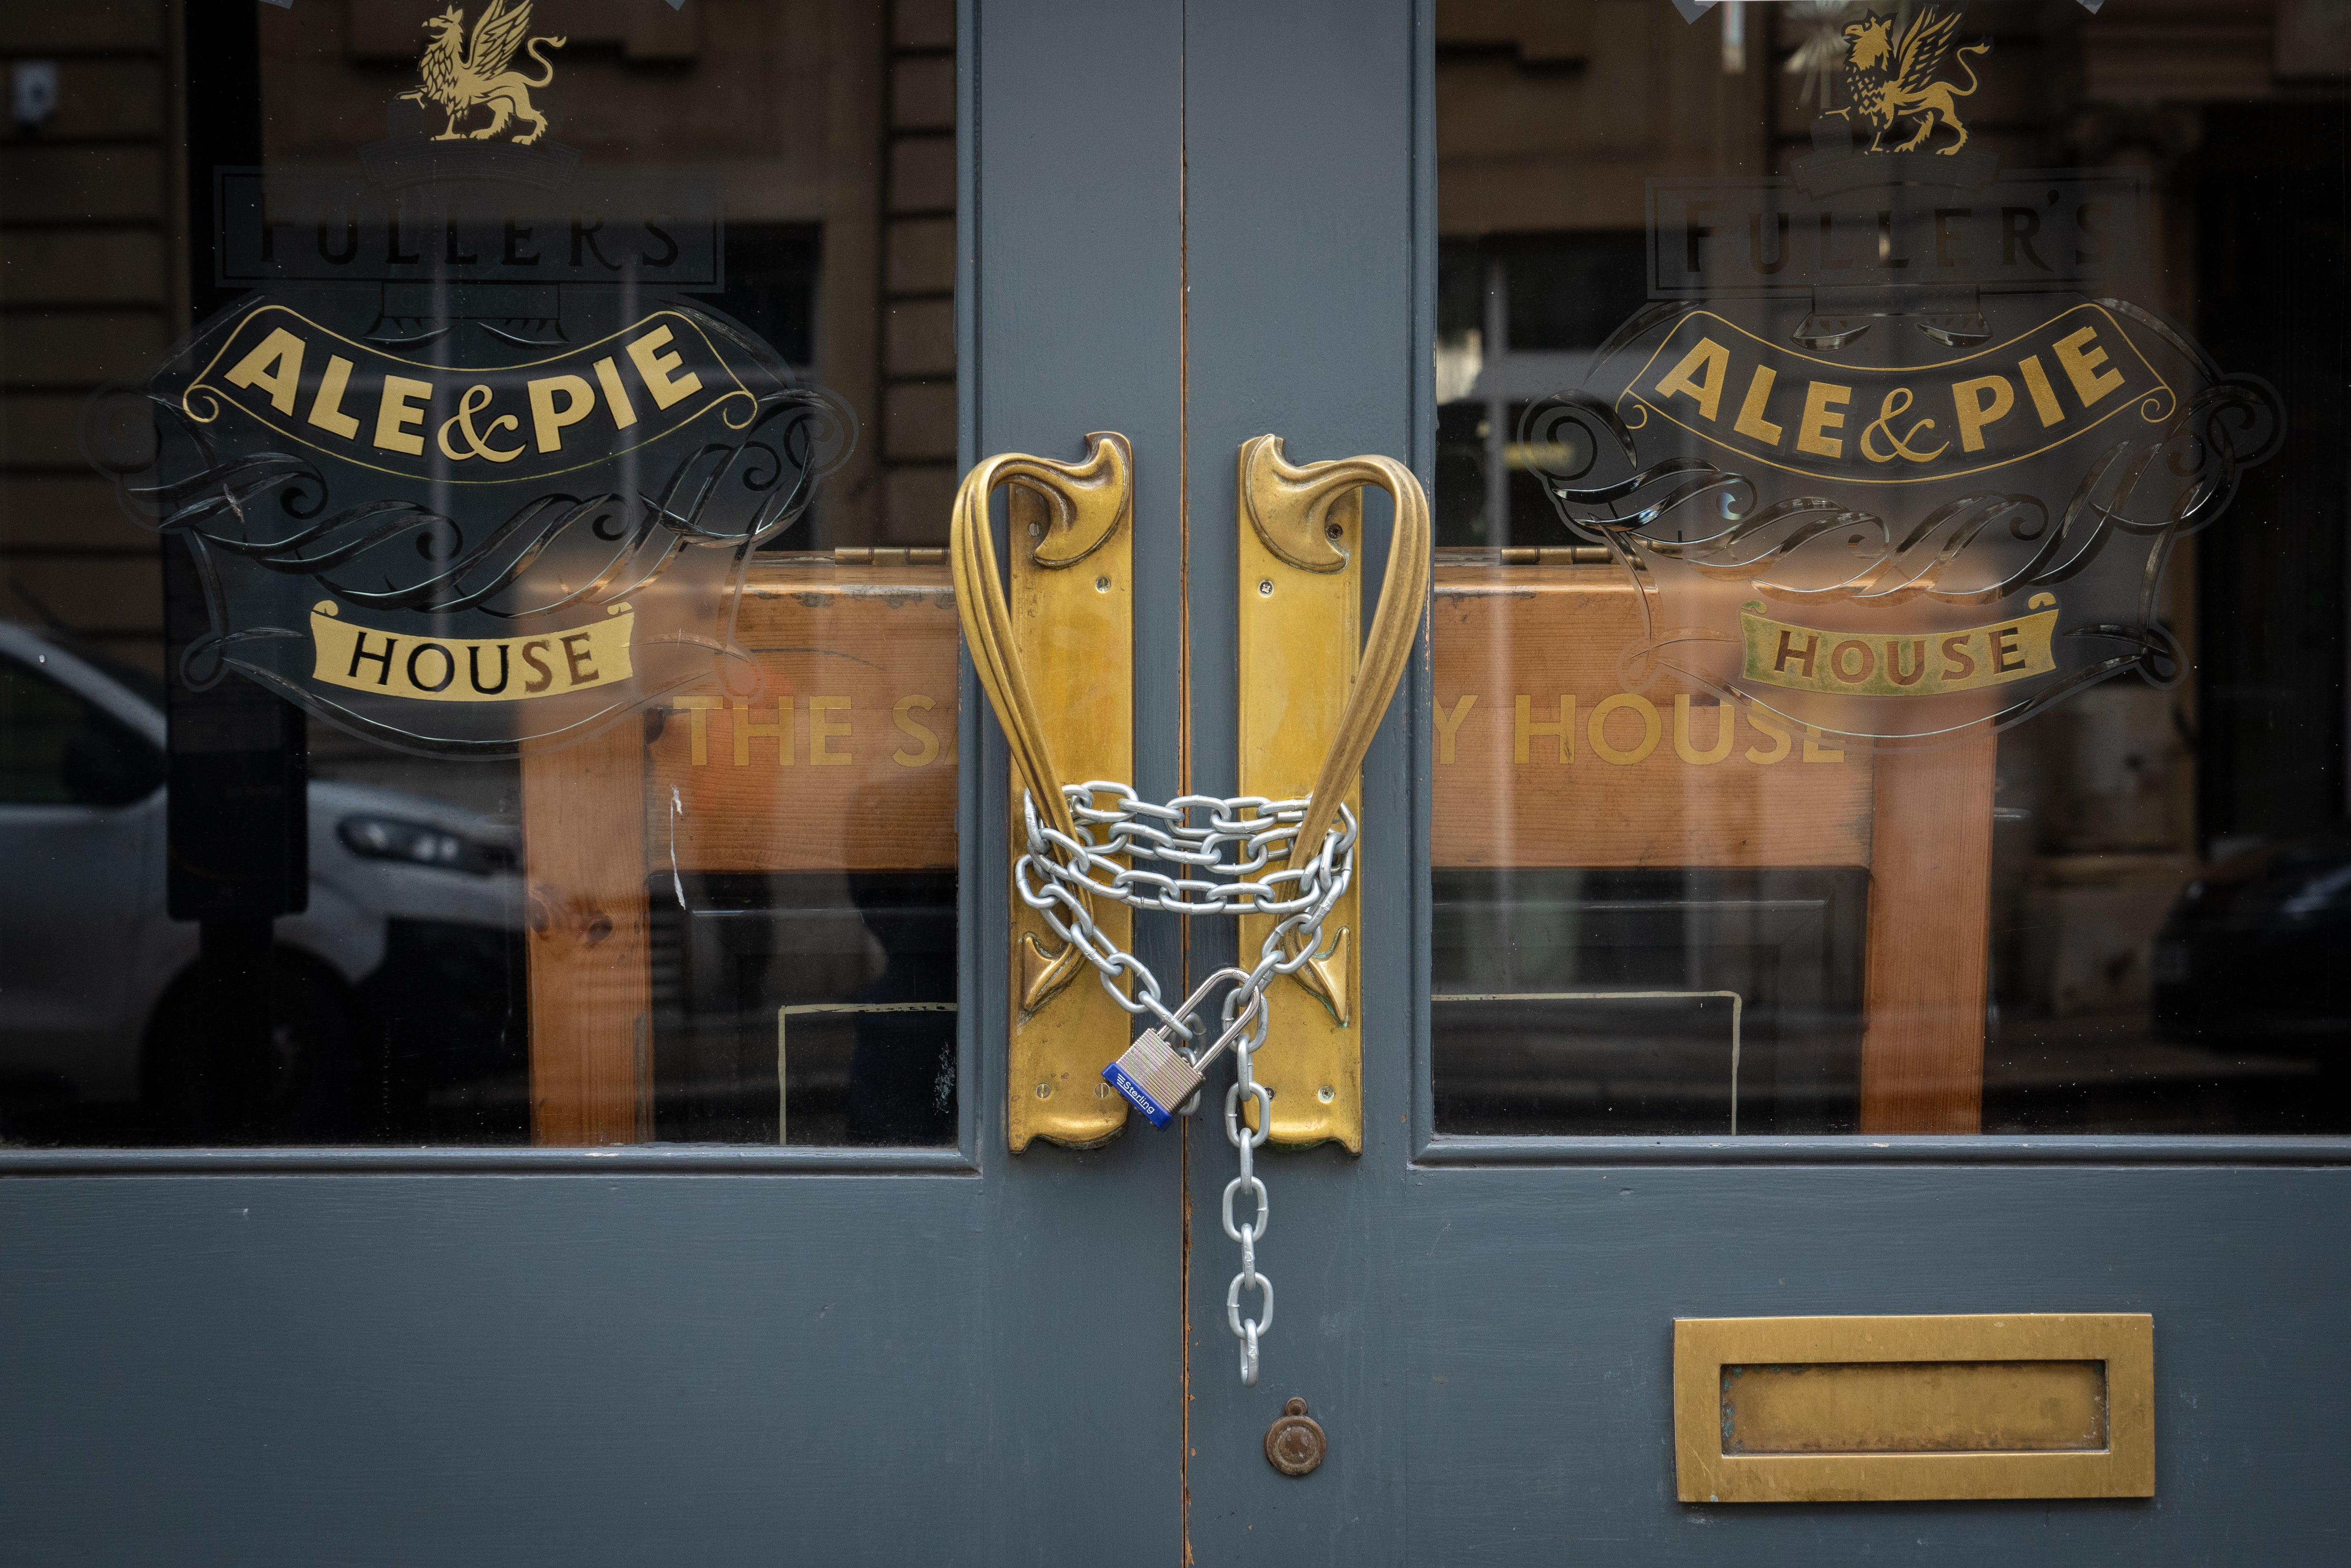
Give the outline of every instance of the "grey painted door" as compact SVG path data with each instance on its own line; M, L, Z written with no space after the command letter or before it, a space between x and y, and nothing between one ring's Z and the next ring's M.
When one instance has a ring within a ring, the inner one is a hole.
M1274 1218L1258 1258L1281 1293L1259 1386L1239 1385L1223 1317L1234 1249L1212 1221L1232 1158L1216 1128L1189 1127L1187 1539L1201 1563L2199 1563L2234 1554L2314 1564L2343 1554L2325 1390L2350 1371L2332 1302L2345 1284L2345 1146L2339 1138L1448 1136L1438 1131L1430 1075L1431 665L1419 660L1364 769L1364 1150L1260 1154ZM1509 53L1506 18L1429 5L1207 4L1186 6L1186 227L1193 581L1194 736L1207 788L1231 776L1231 450L1259 429L1280 430L1303 459L1375 450L1408 458L1432 484L1439 47L1468 74ZM2158 1480L2152 1500L1710 1506L1676 1501L1671 1373L1676 1318L2031 1312L2149 1312L2154 1317ZM1262 1438L1290 1396L1302 1397L1329 1433L1329 1457L1312 1475L1290 1479L1267 1464ZM1603 21L1627 35L1617 65L1660 37L1635 5L1561 16L1597 73ZM1719 14L1689 28L1713 82Z
M1181 1552L1182 1153L1175 1139L1128 1136L1093 1152L1004 1146L1005 897L1003 756L966 668L962 715L959 1125L951 1149L643 1147L371 1151L5 1151L0 1186L0 1509L12 1563L745 1563L1175 1562ZM1070 458L1088 429L1125 431L1139 448L1137 567L1163 588L1181 579L1181 15L1166 6L964 5L956 58L959 456L1012 448ZM1139 699L1161 715L1176 707L1176 596L1138 595ZM840 6L776 16L819 45L856 46L884 8ZM1173 793L1176 734L1158 723L1138 743L1143 787ZM711 7L703 26L764 25L757 9ZM904 77L922 89L946 54L935 47Z

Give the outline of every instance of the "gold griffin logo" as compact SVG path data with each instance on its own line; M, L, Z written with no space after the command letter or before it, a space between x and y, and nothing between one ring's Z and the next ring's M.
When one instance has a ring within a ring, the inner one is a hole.
M421 86L398 97L404 100L438 104L447 115L445 131L433 140L496 140L517 119L529 128L510 139L526 146L537 142L549 129L548 118L532 105L530 89L547 87L552 80L553 64L538 52L541 47L562 48L568 38L559 36L532 37L524 45L531 13L529 0L510 6L506 0L491 0L466 42L464 12L454 6L422 25L434 35L419 57ZM534 79L507 68L519 47L542 67L542 75ZM475 110L486 107L491 113L489 123L470 131L460 131L460 121Z
M1966 56L1988 53L1990 42L1960 47L1959 66L1967 71L1968 86L1935 79L1949 53L1960 15L1929 7L1906 30L1898 30L1895 19L1871 12L1842 29L1846 44L1845 75L1850 105L1830 112L1851 120L1857 120L1873 128L1867 152L1919 151L1940 124L1956 133L1956 140L1933 151L1953 155L1968 143L1970 134L1957 110L1957 99L1972 95L1980 85ZM1887 149L1883 138L1905 119L1917 126L1909 139Z

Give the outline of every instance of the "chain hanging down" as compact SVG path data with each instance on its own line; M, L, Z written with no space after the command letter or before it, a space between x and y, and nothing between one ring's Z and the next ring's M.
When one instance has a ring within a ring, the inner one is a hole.
M1256 1265L1256 1245L1270 1221L1268 1191L1252 1161L1271 1129L1271 1092L1253 1077L1253 1059L1269 1028L1265 988L1321 956L1322 927L1353 880L1357 828L1344 805L1313 855L1301 862L1294 849L1309 800L1188 796L1162 806L1142 801L1124 784L1097 781L1063 788L1076 832L1064 832L1041 821L1033 799L1023 794L1027 847L1016 867L1015 884L1022 900L1092 964L1103 987L1124 1010L1159 1021L1103 1074L1158 1126L1199 1091L1204 1068L1228 1046L1233 1047L1237 1075L1225 1098L1224 1128L1238 1155L1238 1172L1223 1191L1219 1211L1224 1229L1241 1248L1241 1267L1227 1291L1228 1322L1240 1343L1241 1381L1257 1383L1259 1339L1273 1321L1273 1285ZM1093 920L1089 895L1134 907L1186 915L1252 913L1275 917L1252 968L1220 968L1171 1011L1149 967L1105 938ZM1202 1050L1195 1019L1209 991L1228 981L1218 1038ZM1246 1224L1235 1219L1235 1198L1246 1190L1254 1205ZM1262 1310L1245 1319L1240 1299L1250 1290L1261 1294ZM1250 1130L1239 1107L1254 1101L1256 1127ZM1193 1043L1190 1051L1171 1050L1171 1036Z

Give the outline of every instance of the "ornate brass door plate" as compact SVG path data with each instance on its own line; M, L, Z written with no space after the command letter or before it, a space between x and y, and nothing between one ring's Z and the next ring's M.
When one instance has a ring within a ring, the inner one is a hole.
M1280 437L1267 434L1242 444L1236 466L1242 525L1238 531L1238 786L1241 793L1280 800L1306 794L1360 808L1360 765L1424 616L1429 557L1427 502L1408 470L1390 458L1365 456L1298 465L1287 460ZM1270 1141L1293 1146L1334 1141L1357 1154L1363 1145L1359 948L1361 880L1343 896L1325 926L1322 953L1266 995L1279 1051L1268 1051L1258 1072L1273 1092ZM1384 488L1395 502L1395 526L1375 622L1358 652L1364 545L1363 489ZM1255 953L1270 925L1264 916L1241 917L1240 951ZM1319 840L1324 824L1310 821L1302 842Z
M1020 802L1025 788L1054 827L1075 832L1058 779L1125 779L1133 775L1133 452L1125 435L1092 432L1084 462L1071 465L1019 455L993 456L971 470L956 497L955 528L967 548L954 557L970 653L985 684L1019 715L1004 727L1011 750L1011 864L1026 841ZM1103 1143L1123 1128L1127 1107L1099 1078L1102 1066L1129 1034L1128 1016L1092 978L1081 953L1058 942L1040 915L1013 894L1007 1123L1008 1146L1018 1154L1036 1137L1080 1148ZM987 506L997 486L1008 487L1009 596L998 582ZM1123 949L1132 941L1132 911L1106 904L1092 911L1100 928Z

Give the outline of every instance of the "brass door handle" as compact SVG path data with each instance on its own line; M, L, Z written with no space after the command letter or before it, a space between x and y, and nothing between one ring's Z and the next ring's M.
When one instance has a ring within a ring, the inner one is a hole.
M1089 458L1074 465L1018 454L998 455L976 465L959 486L951 524L950 556L958 612L977 674L1006 732L1015 768L1048 824L1074 838L1075 824L1061 789L1050 742L1019 654L1009 602L999 582L987 504L996 487L1008 486L1039 503L1039 508L1014 507L1010 546L1018 556L1024 521L1039 527L1028 558L1039 567L1058 570L1075 565L1103 547L1132 516L1132 446L1122 434L1092 433Z
M1360 519L1360 490L1367 486L1385 490L1395 504L1395 525L1378 603L1343 713L1328 744L1296 842L1306 847L1320 844L1358 771L1409 658L1426 600L1430 569L1430 515L1425 493L1411 470L1392 458L1373 455L1299 465L1287 461L1281 438L1269 434L1243 444L1238 458L1240 495L1254 532L1272 554L1293 568L1317 574L1341 574L1350 567L1362 535L1339 515L1343 507Z
M1408 468L1382 455L1294 465L1270 434L1245 443L1238 455L1243 590L1240 637L1241 795L1308 801L1294 843L1318 850L1357 788L1362 763L1409 658L1426 600L1431 532L1426 498ZM950 552L957 608L976 672L1008 740L1016 798L1024 791L1041 825L1068 841L1080 839L1065 781L1132 779L1132 447L1122 435L1096 432L1081 464L1008 453L977 464L960 485L951 521ZM1098 986L1063 992L1087 962L1075 942L1060 943L1033 910L1015 905L1008 1136L1016 1153L1035 1137L1082 1146L1113 1136L1124 1122L1126 1102L1105 1094L1097 1071L1128 1033L1124 1009ZM1307 992L1268 992L1269 1007L1311 998L1311 1015L1285 1026L1284 1074L1298 1077L1297 1091L1276 1103L1272 1136L1288 1144L1333 1140L1362 1148L1361 1052L1351 1034L1361 988L1349 943L1360 895L1341 894L1342 920L1325 926L1329 945L1297 972ZM1394 498L1395 523L1370 635L1357 650L1363 536L1361 490L1383 488ZM1132 909L1078 890L1086 915L1115 951L1130 949ZM998 486L1009 489L1010 591L999 583L988 502ZM1242 915L1243 950L1260 945L1267 915ZM1015 861L1028 837L1015 808Z

